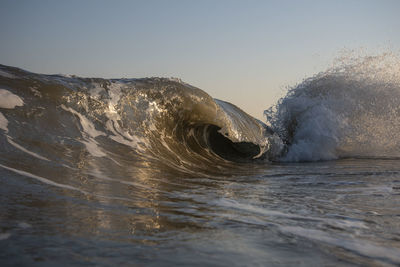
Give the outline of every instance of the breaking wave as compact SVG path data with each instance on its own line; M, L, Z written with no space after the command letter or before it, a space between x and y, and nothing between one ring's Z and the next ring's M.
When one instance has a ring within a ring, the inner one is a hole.
M329 160L347 157L388 158L400 156L400 60L394 53L386 53L374 56L363 57L348 53L337 60L336 64L331 68L312 77L289 89L287 94L273 107L264 112L270 126L280 137L285 145L285 151L278 159L282 161L306 161Z
M268 127L263 123L250 116L234 105L223 101L214 99L201 90L175 79L156 78L134 79L96 79L71 76L34 74L20 69L0 65L0 126L2 130L4 159L13 159L6 151L18 151L42 160L50 160L61 163L84 149L91 158L106 158L121 166L125 164L142 165L151 162L160 162L171 169L195 173L207 172L225 167L230 168L236 166L231 162L242 163L269 160L272 146L271 138L276 138Z
M16 68L0 65L0 126L1 164L9 168L21 169L20 165L30 166L32 158L46 164L55 164L72 169L89 163L98 167L113 164L110 169L134 167L134 172L149 171L174 174L213 175L230 172L237 176L237 170L249 163L263 165L272 161L293 162L327 160L350 157L369 158L400 158L400 60L392 52L376 56L356 57L351 55L341 58L335 66L308 79L289 89L286 95L276 105L265 111L266 123L259 121L232 104L213 98L203 91L177 79L155 78L133 79L115 79L83 78L72 76L35 74Z

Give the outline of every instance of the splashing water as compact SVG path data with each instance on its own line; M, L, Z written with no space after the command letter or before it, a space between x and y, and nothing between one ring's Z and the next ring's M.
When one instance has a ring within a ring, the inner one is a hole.
M358 57L351 54L340 58L335 66L308 79L290 89L285 97L279 100L277 105L265 111L264 113L273 130L277 132L286 145L286 153L278 159L285 161L311 161L336 159L346 157L400 157L400 59L394 53L385 53L380 55L364 57Z
M98 79L36 74L10 67L0 65L0 266L70 265L223 266L316 266L359 265L400 266L400 234L399 215L400 195L399 120L400 86L398 57L388 53L379 56L361 57L342 57L335 66L294 86L276 106L266 111L268 125L256 120L231 103L214 99L203 91L177 80L158 78L134 79ZM292 161L319 161L299 164Z

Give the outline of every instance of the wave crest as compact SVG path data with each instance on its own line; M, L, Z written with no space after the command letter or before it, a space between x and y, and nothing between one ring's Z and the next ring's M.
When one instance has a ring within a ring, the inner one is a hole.
M211 167L217 170L224 165L231 168L234 162L248 162L268 159L271 143L272 132L266 125L247 114L234 105L220 100L214 99L203 91L178 80L161 78L127 79L109 79L70 77L59 75L46 75L30 73L22 70L0 65L0 71L10 74L0 77L0 84L9 92L23 99L24 106L4 111L4 122L1 127L7 135L5 140L15 140L17 145L29 151L19 144L19 140L29 140L26 145L37 155L47 155L46 158L54 158L54 148L46 145L53 142L64 144L59 150L65 150L70 145L72 154L77 153L83 147L94 158L107 158L117 163L116 157L123 150L120 146L129 147L129 152L122 155L126 161L136 164L154 161L161 162L172 168L194 173L209 172ZM61 161L65 156L58 155ZM37 147L37 143L44 144Z
M278 104L264 112L268 122L273 130L276 131L286 145L286 153L279 158L284 161L305 161L328 160L346 157L400 157L400 59L392 53L364 57L356 56L351 53L340 58L335 66L308 79L290 89L285 97L279 100Z

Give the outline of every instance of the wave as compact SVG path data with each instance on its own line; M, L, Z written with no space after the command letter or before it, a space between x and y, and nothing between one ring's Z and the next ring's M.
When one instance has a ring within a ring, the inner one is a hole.
M279 136L285 145L284 153L279 156L277 160L290 162L297 161L308 161L329 160L348 157L377 158L398 158L400 154L400 60L394 53L388 53L363 57L350 53L338 59L336 64L327 70L305 80L299 84L289 89L285 97L279 100L277 104L264 112L268 124Z
M0 138L2 165L17 169L16 162L26 162L24 166L29 166L31 160L44 162L48 165L57 164L69 169L80 170L79 166L113 164L112 170L134 166L138 175L148 170L174 174L211 175L230 173L237 175L241 167L249 168L248 163L289 162L328 160L350 157L363 158L400 158L400 60L393 54L387 53L375 56L361 57L349 56L338 61L337 65L308 79L289 89L287 94L272 107L265 111L266 124L252 117L233 104L213 98L203 91L179 80L162 78L120 79L83 78L73 76L37 74L0 64Z
M156 78L132 79L115 79L83 78L72 76L35 74L16 68L0 65L0 127L5 135L4 142L10 146L2 151L13 148L39 159L52 159L62 163L68 155L74 155L84 147L87 154L94 158L106 158L121 166L120 161L126 161L132 164L155 161L162 162L172 168L196 173L205 170L209 171L211 165L218 169L224 165L232 167L231 162L263 162L272 158L271 151L276 150L274 140L277 136L262 122L247 114L233 104L212 98L203 91L176 79ZM115 157L123 151L125 158Z

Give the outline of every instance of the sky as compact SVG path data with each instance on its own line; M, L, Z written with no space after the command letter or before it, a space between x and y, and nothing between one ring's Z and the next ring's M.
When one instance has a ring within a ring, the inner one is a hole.
M123 78L160 77L176 77L205 91L213 97L233 103L257 118L262 119L263 111L273 105L285 92L287 88L329 67L341 51L365 49L372 51L387 49L397 52L400 48L400 1L396 0L320 0L312 1L294 0L290 1L220 0L170 0L116 1L87 0L83 1L31 0L0 0L0 64L14 66L38 73L55 74L72 74L85 77Z

